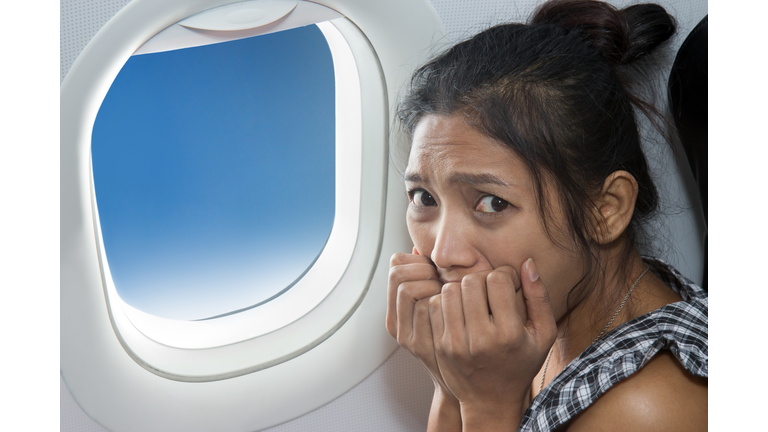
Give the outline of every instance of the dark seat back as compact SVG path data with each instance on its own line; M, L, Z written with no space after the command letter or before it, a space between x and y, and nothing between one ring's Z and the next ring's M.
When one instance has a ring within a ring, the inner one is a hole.
M707 221L708 147L708 16L705 16L686 38L676 56L670 75L668 83L669 100L674 122L694 178L697 184L705 222ZM705 242L703 289L707 290L707 242Z

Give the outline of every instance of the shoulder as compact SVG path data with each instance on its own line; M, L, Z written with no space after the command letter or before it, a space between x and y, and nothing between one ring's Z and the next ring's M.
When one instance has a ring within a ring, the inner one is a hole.
M568 425L568 431L646 431L650 430L667 431L692 431L707 430L707 378L698 377L687 371L669 351L662 351L640 370L613 386L584 411L574 418Z

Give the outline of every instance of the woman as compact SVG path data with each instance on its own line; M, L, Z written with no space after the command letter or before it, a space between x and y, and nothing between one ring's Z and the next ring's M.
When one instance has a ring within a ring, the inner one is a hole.
M435 384L428 430L703 430L707 421L707 294L662 261L642 258L635 243L639 231L658 206L658 195L642 151L633 109L652 114L654 108L632 95L631 67L674 34L674 20L658 5L639 5L620 10L599 1L550 1L538 9L528 25L511 24L495 27L459 44L418 70L399 109L399 117L412 141L404 178L410 203L406 216L414 252L392 256L388 297L387 330L422 362Z

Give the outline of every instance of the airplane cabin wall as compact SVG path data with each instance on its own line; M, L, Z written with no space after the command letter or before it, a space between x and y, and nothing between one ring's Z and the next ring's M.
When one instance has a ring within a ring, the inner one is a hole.
M413 356L400 348L380 367L361 383L334 401L306 415L266 430L271 432L378 431L410 431L425 430L432 391L431 381ZM667 228L653 245L685 275L697 282L701 282L702 264L696 261L702 256L704 224L703 219L686 210L698 207L698 200L688 192L695 190L690 173L683 169L678 172L671 151L664 145L654 145L656 134L651 134L647 149L651 165L657 177L665 206L657 224ZM445 27L449 41L457 42L489 26L503 22L523 22L539 0L431 0ZM61 0L60 36L61 80L65 77L75 59L100 28L131 0ZM663 6L678 19L678 33L670 44L669 57L659 72L659 84L665 84L674 55L687 34L708 12L707 0L655 1ZM99 432L106 431L79 408L60 377L60 430L66 432ZM642 1L608 1L619 8Z

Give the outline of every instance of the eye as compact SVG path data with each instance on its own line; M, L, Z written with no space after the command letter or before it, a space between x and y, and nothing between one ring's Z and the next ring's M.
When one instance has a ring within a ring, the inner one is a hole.
M508 202L496 196L489 195L482 198L477 205L476 210L486 213L491 213L500 212L504 210L509 206Z
M418 189L410 192L410 197L411 201L416 207L420 207L435 206L436 202L430 193L422 189Z

